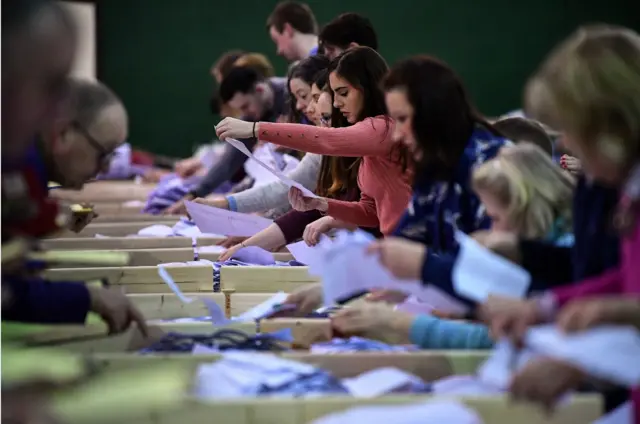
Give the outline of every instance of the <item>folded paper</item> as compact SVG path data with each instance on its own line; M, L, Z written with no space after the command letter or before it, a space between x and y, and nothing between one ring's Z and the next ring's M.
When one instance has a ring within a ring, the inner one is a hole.
M198 228L204 233L221 234L227 236L250 237L267 228L273 221L262 217L230 211L196 203L187 201L185 204L188 212Z

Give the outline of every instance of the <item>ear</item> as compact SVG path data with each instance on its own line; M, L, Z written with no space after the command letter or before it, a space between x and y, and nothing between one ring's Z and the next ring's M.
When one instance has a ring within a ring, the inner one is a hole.
M348 48L352 48L361 46L359 44L355 42L351 42L348 46Z
M261 94L265 92L265 83L263 82L259 82L261 83L256 84L255 89L254 89L256 93Z

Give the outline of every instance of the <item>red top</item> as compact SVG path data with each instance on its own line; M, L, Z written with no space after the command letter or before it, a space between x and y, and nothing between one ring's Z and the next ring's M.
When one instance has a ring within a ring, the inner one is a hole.
M358 174L358 184L361 191L360 201L354 202L329 199L327 214L341 220L363 227L379 227L384 236L392 233L410 201L412 190L410 182L413 173L408 170L403 171L402 166L392 153L394 144L391 138L393 130L393 122L383 115L373 118L368 118L349 127L341 128L328 128L297 124L287 124L260 122L258 139L302 151L330 156L363 157Z

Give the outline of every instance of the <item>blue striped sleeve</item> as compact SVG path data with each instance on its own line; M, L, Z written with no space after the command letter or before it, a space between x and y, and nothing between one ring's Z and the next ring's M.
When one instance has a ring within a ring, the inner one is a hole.
M418 315L414 320L410 329L410 339L412 343L423 349L488 349L493 346L493 342L490 337L488 327L481 324L462 322L449 320L427 315Z

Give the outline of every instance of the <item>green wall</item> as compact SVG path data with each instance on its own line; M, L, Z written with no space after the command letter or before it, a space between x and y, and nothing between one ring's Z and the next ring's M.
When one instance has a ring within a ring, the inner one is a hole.
M211 138L216 120L209 114L208 99L214 86L208 72L215 59L226 50L236 48L267 53L282 75L287 63L275 55L275 49L263 25L277 0L110 0L98 3L98 76L121 95L131 114L131 144L161 153L182 156L190 154L196 145ZM379 34L381 54L391 63L402 57L417 53L428 53L444 59L461 74L479 107L485 114L494 115L519 107L523 83L551 47L580 23L605 22L640 28L640 2L629 0L547 0L529 1L497 0L399 0L392 1L338 0L308 1L321 24L340 13L350 11L362 13L372 20Z

